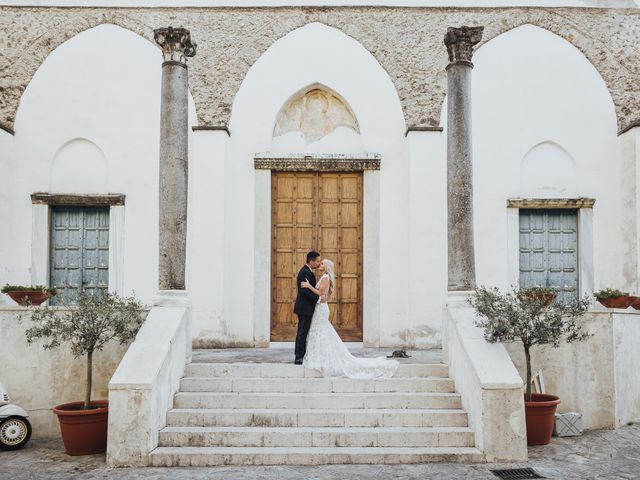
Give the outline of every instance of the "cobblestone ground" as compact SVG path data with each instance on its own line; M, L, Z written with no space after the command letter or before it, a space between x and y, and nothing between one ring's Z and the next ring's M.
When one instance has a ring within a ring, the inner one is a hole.
M530 448L528 464L462 464L384 465L349 465L310 467L242 467L194 468L144 468L110 469L105 466L105 455L74 457L66 455L59 440L32 440L24 449L14 452L0 452L0 480L46 480L107 479L130 480L138 479L155 480L335 480L427 479L468 480L497 478L489 470L497 468L533 467L539 474L551 479L640 479L640 423L613 431L608 430L589 432L580 437L553 438L550 445Z

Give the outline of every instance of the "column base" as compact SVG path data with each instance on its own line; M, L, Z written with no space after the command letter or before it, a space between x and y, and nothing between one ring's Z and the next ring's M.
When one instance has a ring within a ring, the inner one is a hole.
M464 291L447 291L447 300L446 304L447 308L472 308L467 301L474 292L473 290L466 290Z
M153 301L153 306L174 307L184 307L189 308L191 305L191 300L187 291L185 290L159 290L156 297Z

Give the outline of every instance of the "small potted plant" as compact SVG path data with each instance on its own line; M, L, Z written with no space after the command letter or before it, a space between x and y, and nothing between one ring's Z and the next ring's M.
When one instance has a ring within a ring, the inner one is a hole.
M629 296L629 292L626 292L616 289L607 288L594 292L594 297L603 305L608 308L614 308L627 309L633 302L635 297Z
M122 345L133 339L144 321L143 315L144 307L135 297L122 297L105 292L99 298L82 291L78 296L76 306L66 311L50 308L37 309L32 315L32 320L37 324L26 331L27 340L29 344L40 338L46 339L43 348L48 349L55 348L66 342L70 343L71 351L75 358L86 355L86 379L84 400L55 406L53 410L58 417L65 450L71 455L80 455L98 453L106 451L108 408L108 400L91 400L93 356L94 352L101 350L108 341L115 340Z
M56 293L56 289L47 287L42 285L29 286L19 285L14 285L6 284L0 291L5 294L6 294L21 306L32 306L41 304Z
M518 292L518 296L526 298L532 301L536 301L541 302L544 306L548 306L557 296L557 293L552 289L547 287L537 286L529 287L521 288Z
M531 350L534 346L548 344L557 348L562 341L570 342L582 340L589 335L583 331L578 319L589 309L590 299L586 296L566 303L560 302L553 302L546 305L540 300L521 294L517 288L512 288L512 292L502 292L496 288L479 287L470 297L469 302L482 319L475 324L484 329L484 337L489 343L522 341L526 364L526 375L525 410L528 445L542 445L550 443L556 408L560 401L559 397L542 393L534 394L531 390L532 367L531 362Z

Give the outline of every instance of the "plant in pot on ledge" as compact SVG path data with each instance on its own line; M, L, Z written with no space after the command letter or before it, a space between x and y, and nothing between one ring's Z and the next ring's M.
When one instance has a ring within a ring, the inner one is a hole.
M2 293L6 294L21 306L30 306L39 305L57 293L55 288L51 288L41 285L30 286L6 284L0 291Z
M27 340L29 344L40 338L45 338L44 349L52 349L69 342L74 357L86 356L86 379L84 400L55 406L53 410L58 417L65 450L71 455L80 455L98 453L106 451L108 408L108 400L91 400L93 361L94 352L102 350L106 343L114 339L122 345L133 339L144 321L143 314L144 306L135 297L122 297L106 292L101 294L99 298L82 291L78 296L76 304L67 310L48 308L37 309L32 315L32 320L37 324L26 331Z
M537 345L550 345L557 349L562 341L571 342L584 340L589 335L583 330L579 318L589 309L590 301L588 296L565 303L559 301L547 303L545 298L520 294L527 289L518 290L515 286L511 292L502 292L496 288L479 287L471 296L469 302L482 319L475 324L484 329L484 338L491 343L520 341L523 346L526 364L526 381L525 406L527 437L528 445L544 445L550 443L556 408L560 401L559 397L547 394L534 394L531 390L532 371L531 362L531 348Z
M633 303L636 297L630 296L628 292L621 291L617 289L606 288L593 293L598 302L608 308L617 308L626 309Z

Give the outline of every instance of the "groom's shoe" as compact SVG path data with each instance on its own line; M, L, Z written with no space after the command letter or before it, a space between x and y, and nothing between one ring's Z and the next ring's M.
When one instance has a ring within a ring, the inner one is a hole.
M302 365L303 363L303 361L301 360L295 360L294 363L296 365Z

